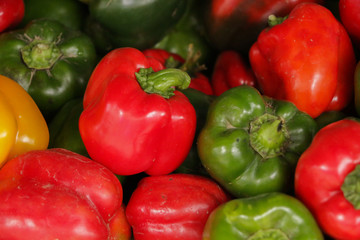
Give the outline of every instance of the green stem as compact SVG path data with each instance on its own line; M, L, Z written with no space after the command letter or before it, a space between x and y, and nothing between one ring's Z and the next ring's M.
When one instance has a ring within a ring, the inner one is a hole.
M28 68L39 70L46 69L50 69L62 55L60 50L55 43L50 43L46 41L42 40L38 40L36 39L21 49L21 55L24 62Z
M185 89L189 86L191 79L189 75L186 72L179 69L171 68L167 68L161 71L155 72L151 68L143 69L145 68L139 70L139 72L135 74L138 81L143 90L148 93L154 93L159 94L165 98L169 98L174 95L175 88L181 89L181 90Z
M288 142L289 136L284 121L280 117L269 114L266 113L250 123L250 131L249 129L250 137L250 143L254 150L258 152L264 159L266 159L278 156L282 154Z
M360 208L360 165L356 165L355 169L346 176L344 182L341 187L341 189L343 192L345 198L353 205L355 209L359 210Z
M198 61L201 56L201 52L199 51L196 52L195 53L193 44L192 43L188 45L187 51L187 55L185 61L179 68L185 71L191 75L195 75L195 73L200 72L207 69L206 68L204 65L200 65L199 66Z
M248 238L246 239L249 240L289 240L289 239L286 234L279 229L270 229L262 230L263 229L259 230Z
M276 17L276 16L272 14L273 15L269 15L268 20L268 24L271 28L272 27L276 25L280 24L287 19L288 16L282 17Z

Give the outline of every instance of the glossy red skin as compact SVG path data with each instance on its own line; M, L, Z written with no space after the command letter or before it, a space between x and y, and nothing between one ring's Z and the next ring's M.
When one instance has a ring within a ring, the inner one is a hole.
M360 24L359 26L360 18L360 1L356 0L340 0L339 3L339 12L341 21L347 31L352 39L354 43L357 48L360 48Z
M340 189L346 176L360 163L360 123L354 120L346 119L338 121L323 128L316 134L311 145L301 156L298 162L295 174L295 191L298 198L303 201L314 215L322 229L330 236L339 240L355 240L360 239L360 231L359 227L360 217L360 210L356 210L350 202L346 200L341 189Z
M256 80L251 68L247 66L241 55L237 52L232 50L228 50L226 51L222 51L217 57L215 63L214 68L211 79L211 83L214 93L217 97L227 90L231 88L236 87L242 85L247 85L251 86L256 87Z
M209 80L208 77L203 74L199 72L198 72L191 78L191 82L188 88L192 88L200 91L204 93L209 95L213 95L213 91ZM144 55L148 57L153 58L159 61L164 65L165 65L167 58L168 60L171 56L172 57L177 61L184 64L185 60L179 55L174 53L171 53L165 50L161 49L147 49L143 51Z
M24 16L25 10L25 8L23 0L1 0L0 3L0 32L2 32L8 29L12 28L16 26L20 23Z
M234 50L239 51L243 54L247 54L250 47L256 40L257 36L263 29L267 27L268 16L274 14L277 16L285 16L298 4L305 2L313 2L322 3L322 0L293 0L289 1L279 0L211 0L206 2L204 9L204 16L206 29L211 43L220 51L229 50Z
M222 203L230 200L229 196L222 190L220 186L211 179L189 174L172 174L168 175L146 177L141 180L132 195L126 209L126 216L133 230L133 235L135 240L151 240L155 239L160 240L201 240L204 227L207 219L212 210Z
M249 52L249 59L260 89L264 94L277 99L283 99L291 101L301 110L315 118L326 111L343 109L352 99L353 83L353 78L356 62L354 51L351 41L343 26L339 23L329 10L320 5L312 3L304 3L296 6L284 22L273 27L263 30Z
M231 15L236 13L237 9L240 7L244 8L248 14L248 18L250 23L259 21L264 19L267 20L267 18L270 14L274 14L274 11L277 11L276 14L281 15L285 15L291 11L297 4L304 2L317 2L322 3L322 1L308 1L296 0L288 1L284 2L283 0L259 0L253 1L255 0L250 1L246 0L226 0L228 1L220 0L212 0L211 5L212 15L220 19Z
M98 64L93 72L86 89L83 101L84 109L79 120L79 128L82 139L89 154L92 159L101 163L118 175L130 175L142 172L152 175L166 174L175 170L185 159L190 149L194 137L196 125L196 114L194 108L184 94L176 90L174 91L175 95L167 99L157 94L147 94L140 86L136 79L135 74L139 69L152 67L155 72L165 68L162 64L154 59L149 60L141 51L133 48L119 48L108 53Z
M195 89L200 91L208 95L214 95L213 90L208 77L205 75L199 72L195 74L195 77L192 77L191 82L189 86L189 88Z
M1 238L10 240L23 239L25 235L27 239L114 239L119 233L123 233L123 239L129 239L131 232L122 208L122 187L115 175L105 167L83 156L64 149L51 149L28 152L9 161L0 169L0 226Z
M175 58L173 59L181 63L183 63L186 61L179 55L174 53L170 53L170 52L163 49L157 49L154 48L150 49L146 49L142 51L144 55L150 58L153 58L165 65L167 59L168 59L171 57Z

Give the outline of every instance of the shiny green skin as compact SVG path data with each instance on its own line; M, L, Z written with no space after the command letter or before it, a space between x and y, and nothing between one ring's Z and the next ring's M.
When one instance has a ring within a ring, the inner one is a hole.
M195 134L194 141L188 155L184 161L174 172L180 173L184 173L208 176L207 172L204 168L200 160L197 149L197 144L196 140L205 123L208 109L211 103L215 98L215 97L206 94L198 90L190 88L185 89L181 91L189 100L194 107L196 114L196 130Z
M195 63L199 66L203 65L207 68L210 66L215 58L215 52L210 46L207 41L194 30L190 30L178 29L176 28L171 31L159 42L153 47L156 48L164 49L172 53L178 54L185 59L189 56L190 47L194 53L199 52L200 56Z
M66 149L88 157L89 156L80 135L78 123L81 114L83 110L82 98L77 98L66 102L56 114L52 120L48 123L50 137L49 148L64 148Z
M202 163L211 176L233 195L239 197L253 196L258 194L270 192L292 192L295 167L300 154L308 147L317 129L317 123L307 114L300 111L290 102L271 99L263 96L253 87L243 85L229 90L218 96L211 105L209 109L206 123L197 140L198 148L198 152ZM282 129L289 134L280 149L278 154L269 158L261 156L257 150L250 144L250 139L253 135L249 132L251 123L266 113L280 118L282 122Z
M88 15L87 5L77 0L24 0L25 8L25 14L20 25L18 26L23 27L32 20L42 18L47 18L59 21L66 26L73 29L81 30L84 25L86 16Z
M186 9L187 0L156 0L146 1L132 0L128 1L118 0L88 0L90 16L90 22L86 28L86 32L89 32L90 36L96 36L99 48L106 46L108 49L99 49L104 52L114 48L123 47L133 47L142 50L151 47L164 37L167 32L180 20ZM97 37L98 32L92 32L92 24L98 24L97 28L102 27L102 38Z
M204 231L205 236L204 240L243 240L250 239L251 235L261 230L278 229L287 237L283 238L277 238L271 237L265 238L253 238L257 240L263 239L270 240L288 239L286 240L322 240L324 237L316 221L308 209L297 199L289 195L281 193L266 193L257 196L245 198L235 199L221 205L211 213L206 223Z
M83 96L88 80L96 63L96 53L94 45L89 37L79 31L70 30L60 23L56 21L47 19L39 19L31 22L26 28L0 35L0 74L4 75L16 81L31 95L46 119L49 119L64 104L68 101L74 98ZM41 39L47 43L52 44L60 51L61 55L50 68L38 69L30 68L23 60L21 50L30 44L35 39Z
M154 48L164 49L170 52L178 54L186 60L189 55L189 49L191 45L193 53L194 54L199 52L199 56L195 63L198 65L204 65L208 68L211 68L217 53L213 47L209 43L206 36L203 22L200 20L202 19L200 15L201 11L200 6L198 2L200 0L189 0L186 11L180 21L166 34L164 38L155 45Z

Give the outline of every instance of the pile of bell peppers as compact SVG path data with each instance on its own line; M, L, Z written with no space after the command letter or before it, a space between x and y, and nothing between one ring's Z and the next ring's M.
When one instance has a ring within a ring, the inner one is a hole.
M13 240L27 239L168 240L230 240L234 239L255 240L360 240L360 24L360 0L297 0L291 1L269 0L158 0L148 1L128 0L1 0L0 5L0 239Z

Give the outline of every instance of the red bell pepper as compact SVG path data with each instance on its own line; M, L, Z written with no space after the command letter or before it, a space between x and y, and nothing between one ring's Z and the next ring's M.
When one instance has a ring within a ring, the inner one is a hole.
M190 84L190 78L188 74L178 69L166 68L157 60L148 58L139 50L132 48L118 48L108 53L98 64L88 82L83 101L84 109L79 120L79 128L82 139L90 157L106 166L115 173L121 175L129 175L144 172L150 175L166 174L175 170L185 159L192 145L196 127L196 116L195 109L185 95L173 88L185 89Z
M18 25L22 20L24 16L25 10L25 8L23 0L1 0L0 3L0 32L4 32L3 31L14 27Z
M159 61L167 67L177 67L183 70L188 72L191 77L191 81L189 87L190 88L198 90L208 95L213 95L213 90L208 77L203 74L199 71L195 71L193 74L193 69L187 69L187 65L186 60L181 57L180 55L167 51L163 49L147 49L143 51L145 56L152 58L154 58ZM190 64L196 64L191 62Z
M298 162L295 173L295 189L296 195L309 209L314 215L322 230L331 237L340 240L356 240L360 239L360 201L359 194L360 172L360 121L353 119L343 119L328 125L321 129L315 136L310 146L301 156Z
M359 50L360 48L360 23L359 25L360 19L360 1L356 0L340 0L338 4L339 4L339 12L341 21L347 31L352 39L355 45Z
M228 50L234 50L238 51L242 54L247 54L251 46L256 40L258 35L267 25L267 19L270 14L274 14L278 16L286 16L298 4L305 2L311 2L322 3L322 0L293 0L289 1L279 0L209 0L204 2L204 18L205 28L211 44L217 49L221 51Z
M195 175L178 173L167 175L146 177L141 180L135 190L132 194L126 209L126 216L133 230L133 235L135 240L184 240L201 240L206 221L210 213L219 205L231 199L222 189L220 186L211 179Z
M122 203L122 186L114 174L102 165L83 156L64 149L51 149L47 150L36 150L28 152L10 160L0 170L0 231L1 239L67 239L101 240L108 239L130 239L131 233L130 226L127 221Z
M154 49L146 49L142 51L145 56L149 58L149 62L150 61L153 59L160 62L166 67L177 67L184 63L185 61L181 56L175 53L172 53L163 49L158 49L152 48Z
M292 101L299 109L316 118L323 112L333 110L341 110L352 100L353 78L356 62L354 51L351 41L345 29L329 10L319 4L311 3L302 3L295 7L283 22L263 30L249 51L250 62L258 82L259 87L263 94L274 98Z
M195 73L195 76L192 77L189 87L190 88L198 90L208 95L212 95L214 94L213 91L211 84L208 77L205 75L199 72Z
M251 68L247 66L241 55L237 52L232 50L226 50L228 51L223 51L217 56L214 67L211 79L211 83L214 95L218 96L227 90L234 87L242 85L256 86L256 81L255 77Z

